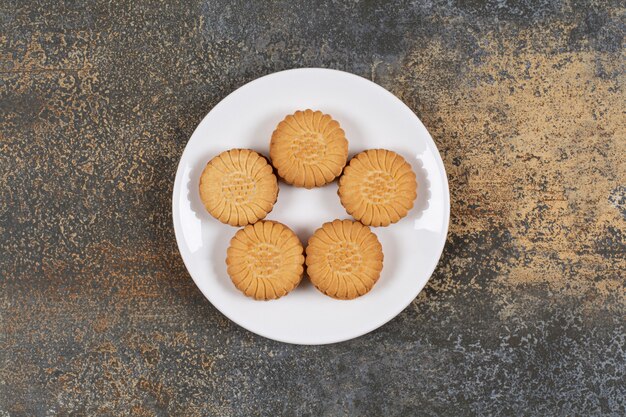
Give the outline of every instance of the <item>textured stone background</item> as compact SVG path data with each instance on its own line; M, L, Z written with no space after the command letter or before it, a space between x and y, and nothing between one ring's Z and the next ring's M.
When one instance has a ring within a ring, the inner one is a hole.
M626 10L621 2L455 0L414 2L189 1L86 1L4 0L0 6L0 234L1 323L0 416L107 415L251 416L613 415L626 415L626 190L624 94L624 39ZM229 322L204 299L186 272L177 251L171 223L170 196L177 162L197 123L223 97L246 82L275 71L304 66L337 68L368 77L395 93L417 113L434 136L448 170L453 204L449 238L442 260L424 292L396 319L373 333L343 344L319 347L290 346L260 338Z

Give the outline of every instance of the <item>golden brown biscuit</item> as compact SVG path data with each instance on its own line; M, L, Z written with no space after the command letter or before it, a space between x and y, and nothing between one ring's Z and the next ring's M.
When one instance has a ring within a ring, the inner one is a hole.
M271 166L263 156L251 150L245 149L233 149L220 154L209 161L200 178L199 190L201 199L208 212L214 217L224 223L234 226L241 226L255 222L265 217L272 209L277 198L278 190L277 179Z
M316 230L309 240L306 250L306 257L307 273L311 281L318 290L331 297L339 299L353 299L369 292L379 278L383 265L383 256L382 247L376 235L366 226L358 222L347 220L336 220L324 224Z
M238 231L231 240L226 259L227 271L234 285L247 296L260 300L267 300L279 298L294 289L302 279L304 265L303 247L300 241L293 231L283 224L272 221L261 221L254 224L246 226Z
M297 111L292 115L286 116L284 120L280 122L273 133L270 144L270 156L273 166L277 169L278 175L288 183L300 187L311 188L321 186L333 181L340 174L347 161L348 149L348 142L338 122L332 119L332 117L321 112L309 110Z
M360 153L353 157L340 178L338 192L341 203L349 214L364 224L372 226L386 226L399 220L406 215L413 206L417 193L417 186L416 175L404 158L392 151L381 149L372 149Z

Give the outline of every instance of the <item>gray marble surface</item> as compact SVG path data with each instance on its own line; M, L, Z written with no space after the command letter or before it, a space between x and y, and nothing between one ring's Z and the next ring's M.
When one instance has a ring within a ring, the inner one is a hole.
M624 7L620 2L536 1L201 1L6 1L0 5L0 416L132 415L143 416L446 416L477 415L626 416L625 277L626 185L624 111ZM382 328L350 342L320 347L293 346L267 340L243 330L222 316L197 290L182 264L173 235L170 198L177 162L195 126L212 107L234 89L262 75L294 67L324 67L345 70L373 80L393 92L419 115L439 147L449 175L452 203L450 234L441 262L425 290L403 313Z

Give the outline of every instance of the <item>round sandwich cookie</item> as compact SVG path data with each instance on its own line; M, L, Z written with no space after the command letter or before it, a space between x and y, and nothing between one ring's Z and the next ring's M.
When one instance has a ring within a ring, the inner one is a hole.
M280 122L274 131L270 143L270 158L279 175L286 183L299 187L311 188L322 186L331 182L340 175L347 161L348 151L348 143L344 132L339 123L330 116L321 112L308 109L287 116Z
M256 152L248 149L233 149L219 154L208 162L200 177L199 191L202 202L209 213L223 223L235 226L241 226L253 223L265 217L272 209L277 199L278 191L277 179L273 172L272 167L264 157Z
M324 224L310 237L306 251L306 259L307 273L314 286L323 293L333 298L346 300L356 298L365 294L370 291L379 278L383 265L383 255L382 246L374 233L366 226L358 222L349 220L335 220Z
M260 221L238 230L230 242L227 252L226 264L228 273L234 285L244 294L257 300L269 300L281 297L293 290L301 281L304 269L304 262L303 247L299 239L293 231L281 223L272 221Z
M401 156L392 151L381 149L373 149L361 152L351 159L339 181L338 193L341 203L349 214L362 223L369 226L387 226L398 221L407 215L413 205L417 195L417 185L416 176L408 162Z

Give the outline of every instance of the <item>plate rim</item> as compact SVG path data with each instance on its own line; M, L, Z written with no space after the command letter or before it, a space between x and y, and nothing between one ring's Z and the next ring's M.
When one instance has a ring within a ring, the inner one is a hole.
M177 165L172 192L172 220L178 252L189 275L206 300L218 311L232 322L250 332L270 340L296 345L320 346L339 343L355 339L367 334L383 326L395 318L411 304L422 291L431 278L439 263L445 248L449 231L450 213L451 208L448 175L439 150L430 133L415 112L401 99L390 91L373 81L359 75L340 70L317 67L302 67L278 71L256 78L236 88L224 97L204 115L185 144ZM179 213L176 197L180 192L181 173L183 160L189 143L210 113L222 106L227 99L240 90L266 78L270 78L293 72L318 72L337 73L343 76L355 77L360 82L364 81L384 94L390 95L400 103L423 129L427 134L427 139L437 152L435 154L435 161L442 174L442 178L444 210L444 226L441 231L444 238L435 263L428 273L428 277L406 304L399 305L390 316L380 321L374 321L373 325L365 326L366 330L343 338L333 338L320 342L306 342L290 340L280 337L274 337L252 329L242 323L235 320L216 306L198 283L192 273L187 261L183 255L181 248L181 228L177 226L177 217Z

